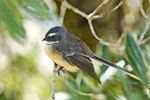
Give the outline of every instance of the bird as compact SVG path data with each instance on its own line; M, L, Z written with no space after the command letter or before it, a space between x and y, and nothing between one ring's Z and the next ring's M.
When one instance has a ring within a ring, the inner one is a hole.
M98 82L101 83L99 78L95 71L94 66L96 62L100 62L108 66L110 66L126 72L127 73L132 75L130 76L134 76L127 70L118 66L115 64L101 57L94 54L87 44L84 42L78 37L71 33L67 31L67 29L62 26L56 26L52 28L51 28L46 34L43 40L44 41L46 41L45 46L45 51L48 56L56 65L60 66L60 69L64 68L66 70L70 72L77 72L80 70L81 70L86 73Z

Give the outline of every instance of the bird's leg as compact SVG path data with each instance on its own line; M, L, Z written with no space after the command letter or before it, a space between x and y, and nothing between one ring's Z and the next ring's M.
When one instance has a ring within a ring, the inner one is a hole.
M58 70L58 76L59 74L59 77L62 72L65 73L64 69L62 68L64 67L60 67Z

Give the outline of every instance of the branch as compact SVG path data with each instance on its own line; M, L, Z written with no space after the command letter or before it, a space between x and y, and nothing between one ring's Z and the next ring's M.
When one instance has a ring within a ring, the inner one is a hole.
M150 20L150 17L148 17L143 8L142 4L142 0L137 0L137 4L142 15L143 15L145 19ZM150 0L149 0L149 1L150 1Z
M92 12L91 14L88 15L88 17L90 17L91 20L98 19L98 18L101 18L104 17L106 14L109 14L117 10L119 7L121 7L122 4L123 4L123 1L120 1L119 4L116 6L111 10L109 12L106 12L106 13L101 13L100 15L95 15L100 10L100 8L98 9L96 8L97 9ZM109 0L105 0L103 1L104 3L101 4L99 6L102 7L102 5L103 5L108 2ZM94 15L93 15L94 14Z
M66 1L62 1L64 2L64 6L69 9L78 14L85 18L87 18L88 15L85 13L74 7L67 2Z
M53 75L52 90L52 98L50 99L55 100L55 93L56 81L56 76L57 70L57 66L58 65L54 64Z
M108 42L105 41L97 36L92 24L92 20L88 19L88 21L91 32L96 39L99 40L99 41L101 44L109 46L122 47L124 45L119 45Z
M64 2L60 2L63 4L61 4L61 8L59 20L59 24L62 26L63 25L63 21L65 16L66 10L65 4L66 0L62 1Z
M140 43L143 39L146 33L150 27L150 22L149 20L145 28L141 34L139 38L138 43Z
M137 4L142 15L143 15L145 19L149 20L146 26L140 36L138 42L140 44L142 44L148 41L150 39L148 38L144 40L143 39L146 33L150 27L150 17L148 17L143 8L142 3L144 1L140 0L137 0ZM149 1L150 3L150 0ZM143 41L142 42L142 40L143 40Z
M108 3L109 0L102 0L104 1L100 4L99 5L93 12L88 15L89 18L88 19L92 18L102 7L103 5Z
M100 43L108 46L113 46L122 47L122 45L118 45L107 42L102 39L96 35L96 31L95 33L93 25L92 23L92 20L104 17L105 15L113 12L117 10L123 3L123 1L120 1L118 5L113 8L113 9L106 13L103 13L99 15L94 15L99 12L99 11L102 7L102 6L106 4L111 0L102 0L104 1L100 4L99 5L92 13L88 14L86 14L86 13L82 11L77 8L74 7L65 0L59 0L62 2L61 9L65 9L65 10L61 10L60 17L62 16L63 18L61 19L61 23L62 23L64 18L66 9L67 8L78 14L83 17L87 19L88 21L91 32L96 39L100 41ZM63 8L64 6L65 8Z

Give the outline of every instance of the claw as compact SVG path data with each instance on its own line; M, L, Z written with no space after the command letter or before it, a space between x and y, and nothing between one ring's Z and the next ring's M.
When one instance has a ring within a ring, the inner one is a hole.
M60 67L58 70L58 75L60 76L62 72L65 73L64 69L62 68L64 67Z

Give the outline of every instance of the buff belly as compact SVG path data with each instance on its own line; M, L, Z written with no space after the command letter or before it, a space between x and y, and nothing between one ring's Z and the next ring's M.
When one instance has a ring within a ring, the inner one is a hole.
M45 49L46 53L51 60L55 62L55 63L61 67L63 67L67 70L73 72L75 72L80 69L77 67L77 66L69 64L69 63L65 61L63 57L61 55L60 56L58 52L54 50L49 46L47 46L49 45L45 46Z

